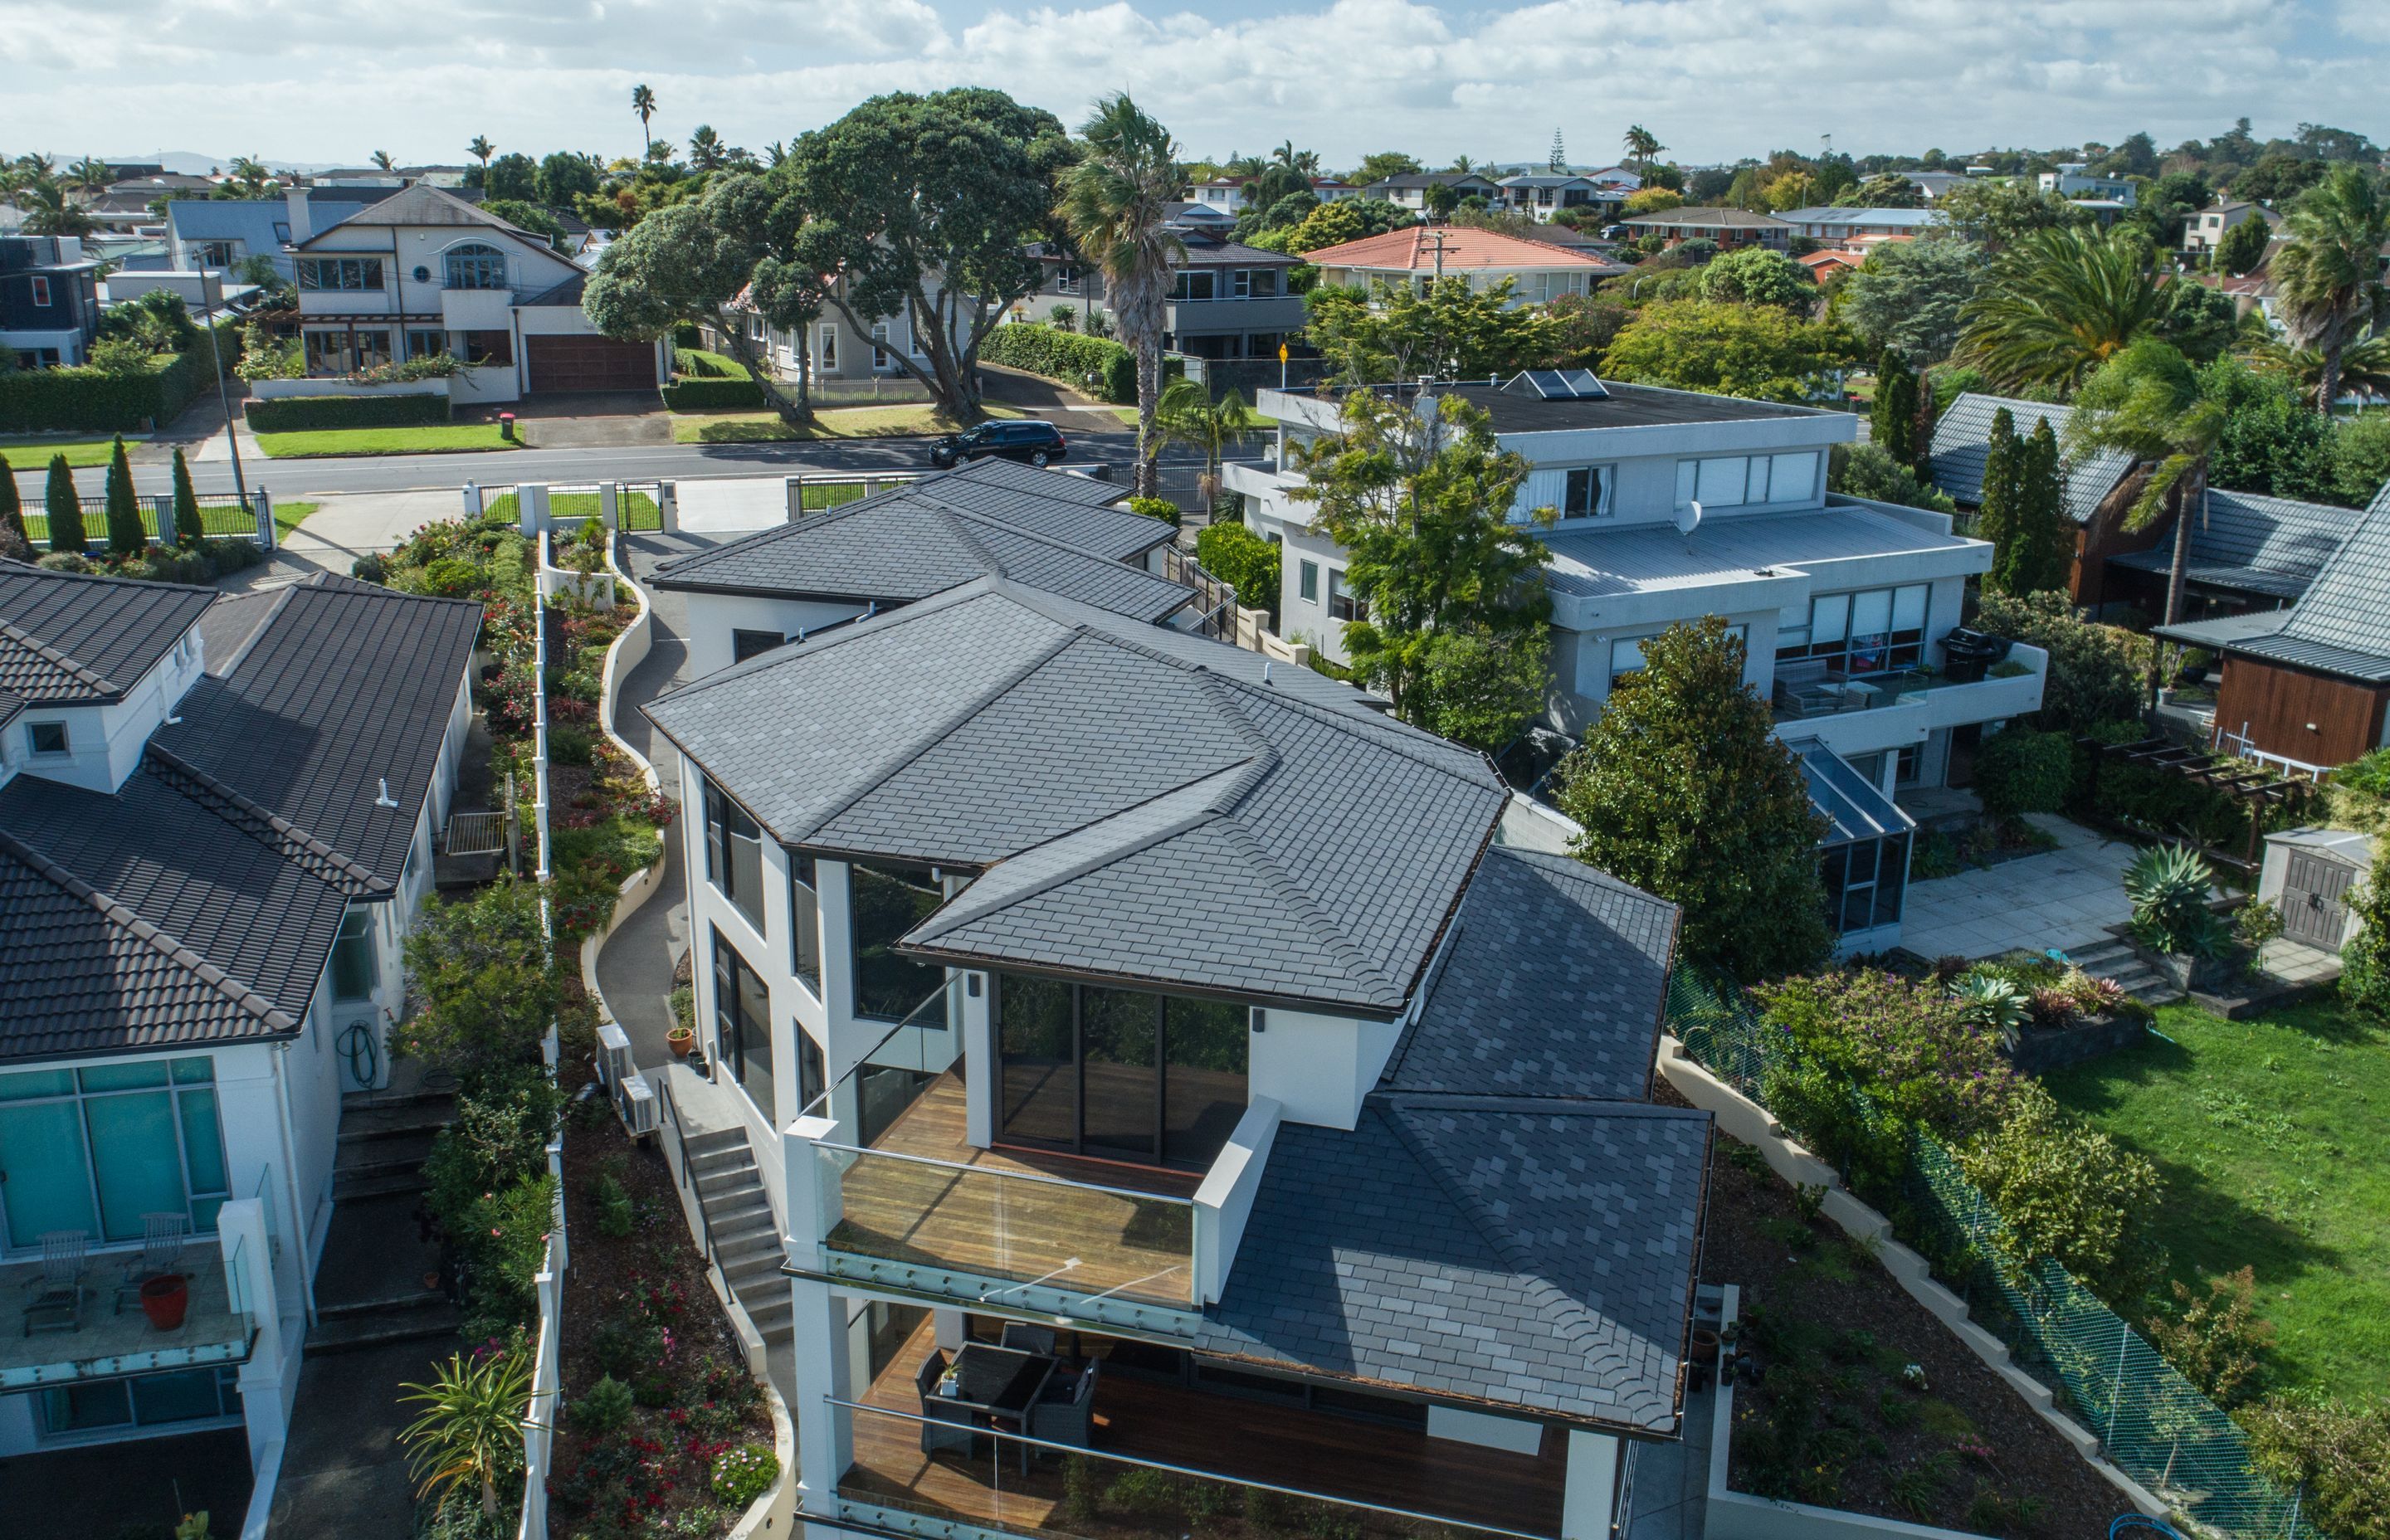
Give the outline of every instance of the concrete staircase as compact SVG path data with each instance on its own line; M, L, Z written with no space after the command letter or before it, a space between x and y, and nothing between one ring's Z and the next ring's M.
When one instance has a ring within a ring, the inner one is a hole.
M2095 978L2112 978L2134 998L2151 1006L2168 1004L2180 997L2180 990L2146 962L2128 940L2112 933L2098 943L2068 952L2069 960Z
M459 1328L460 1314L438 1281L438 1248L425 1234L415 1214L426 1184L421 1169L437 1132L455 1119L454 1097L444 1093L386 1094L345 1097L334 1170L334 1213L317 1281L317 1323L309 1334L304 1350L309 1357L452 1335Z
M723 1129L690 1136L687 1143L689 1169L713 1241L715 1258L733 1294L767 1343L784 1343L792 1337L790 1279L779 1270L786 1255L782 1239L744 1129Z

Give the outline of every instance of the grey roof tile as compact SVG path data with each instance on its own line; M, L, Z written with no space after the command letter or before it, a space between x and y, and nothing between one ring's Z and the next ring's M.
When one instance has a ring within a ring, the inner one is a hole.
M1960 504L1972 507L1981 502L1983 477L1994 419L1999 408L2010 409L2015 430L2023 437L2031 437L2039 419L2047 418L2062 447L2072 407L1967 391L1957 398L1936 422L1930 447L1930 469L1933 481ZM2077 523L2088 523L2101 503L2132 468L2131 456L2116 451L2102 451L2080 460L2062 459L2067 513Z
M35 706L119 699L173 649L218 596L212 588L54 571L0 558L0 687Z
M2220 489L2209 493L2204 517L2193 520L2188 574L2190 581L2286 599L2299 598L2363 516L2358 509ZM2114 564L2159 574L2170 571L2173 545L2169 538L2146 550L2108 558Z

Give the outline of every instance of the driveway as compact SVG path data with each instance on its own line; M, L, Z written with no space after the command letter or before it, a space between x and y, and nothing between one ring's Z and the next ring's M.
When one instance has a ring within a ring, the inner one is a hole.
M753 532L786 522L788 504L787 479L783 476L753 478L720 478L681 481L676 486L679 526L683 531L694 533L715 534Z
M2108 929L2131 919L2131 906L2122 889L2122 875L2139 851L2053 815L2027 815L2030 821L2061 841L2058 849L1945 879L1911 883L1906 895L1901 947L1920 956L1985 957L2016 950L2083 950L2108 940Z
M384 553L403 543L425 523L457 518L464 510L459 490L370 494L329 494L307 500L319 502L319 509L284 539L283 553L304 567L319 569L347 576L356 558L368 553Z

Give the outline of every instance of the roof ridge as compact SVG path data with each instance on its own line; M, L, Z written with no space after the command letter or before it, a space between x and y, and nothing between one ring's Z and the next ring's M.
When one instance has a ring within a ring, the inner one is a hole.
M260 836L254 825L261 824L370 895L392 893L395 886L309 831L270 811L153 739L144 747L144 754L164 772L170 784L187 779L207 796L226 803L241 817L223 820L274 850L277 842Z
M276 592L265 613L241 640L217 670L210 670L220 677L228 677L249 655L287 608L291 594L299 584L286 584Z
M298 1031L302 1023L278 1006L136 912L63 866L6 828L0 826L0 849L79 901L87 904L108 922L125 930L229 1000L236 1007L278 1031Z
M1253 868L1281 894L1288 914L1309 929L1327 949L1344 963L1352 976L1391 1008L1401 1005L1405 994L1328 916L1311 893L1282 869L1265 844L1233 816L1224 813L1219 823L1225 838L1243 849Z
M119 586L216 594L222 592L209 584L184 584L128 577L117 573L101 571L84 572L58 571L12 558L0 558L0 571L13 568L27 575L71 584L105 584Z
M895 483L876 493L831 507L816 510L748 533L727 543L679 556L658 565L653 575L660 579L699 571L717 558L760 547L789 537L793 532L816 530L891 500L910 490L914 483Z
M0 635L28 648L45 661L65 670L83 683L103 691L121 694L123 687L69 655L32 635L8 622L0 621Z
M940 499L926 498L930 511L944 521L956 538L969 554L984 563L987 572L998 577L1009 577L1009 573L1000 558L970 526L970 522L962 514Z

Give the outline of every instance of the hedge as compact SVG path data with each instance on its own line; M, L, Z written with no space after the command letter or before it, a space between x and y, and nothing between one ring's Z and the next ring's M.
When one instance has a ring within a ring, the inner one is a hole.
M760 385L751 378L677 378L662 387L661 394L667 408L673 411L759 407L765 403Z
M246 411L251 430L262 433L440 424L450 420L450 400L444 393L309 396L251 401Z
M1132 351L1112 340L1061 331L1039 323L1011 323L992 327L980 346L980 361L1017 368L1077 387L1099 399L1118 404L1132 404L1137 401L1136 358Z
M110 375L86 366L36 370L19 370L0 376L0 432L87 431L125 432L165 427L203 387L212 387L215 374L204 327L189 349L173 357L161 356L146 374ZM240 324L228 319L217 325L223 366L229 379L241 353Z
M695 348L677 348L675 353L675 372L689 377L742 380L752 379L752 373L746 366L728 355Z

